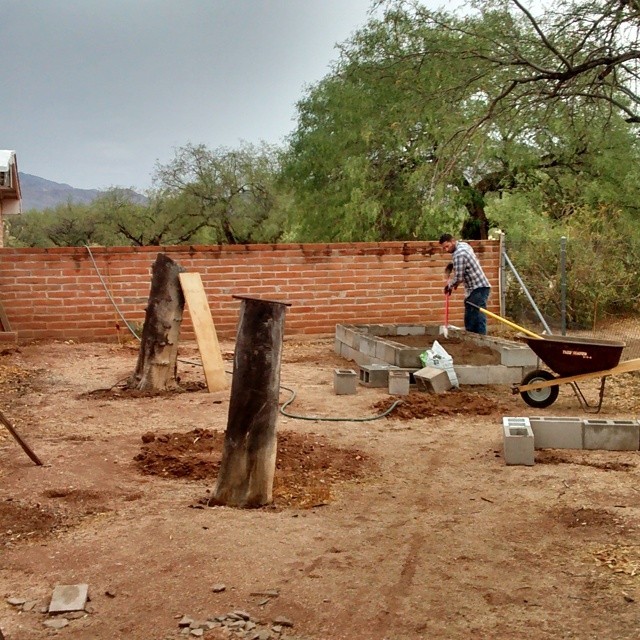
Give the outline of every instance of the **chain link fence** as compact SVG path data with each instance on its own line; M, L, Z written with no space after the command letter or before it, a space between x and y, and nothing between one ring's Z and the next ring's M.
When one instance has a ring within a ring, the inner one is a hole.
M501 291L501 309L505 317L537 333L547 332L558 335L565 335L596 339L620 340L626 344L621 360L640 358L640 257L636 248L625 246L624 239L607 240L594 236L586 238L569 238L562 236L556 238L530 239L514 241L503 235L503 257Z

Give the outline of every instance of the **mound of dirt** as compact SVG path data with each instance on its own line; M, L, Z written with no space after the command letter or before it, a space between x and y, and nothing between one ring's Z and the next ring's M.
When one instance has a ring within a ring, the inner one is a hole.
M499 353L487 346L482 346L475 343L469 339L462 339L458 337L453 337L445 338L440 335L437 339L440 344L453 359L454 363L460 364L480 366L497 365L501 364L501 358ZM407 336L395 336L388 339L408 347L422 349L425 351L432 348L434 340L433 336L417 335L411 335Z
M86 517L98 515L107 511L104 496L96 492L73 489L62 488L46 490L42 493L42 497L56 500L47 504L42 501L17 500L12 498L6 498L0 502L0 546L14 546L22 541L38 539L77 524Z
M385 417L393 419L408 419L465 414L476 415L489 415L508 412L508 408L493 399L481 394L457 390L442 394L436 394L413 392L401 398L401 402ZM377 411L385 411L388 407L388 400L377 401L372 407Z
M274 481L274 506L306 508L328 504L332 499L332 492L339 483L361 479L375 471L377 464L368 456L358 449L340 448L330 444L324 436L283 431L278 433L278 448ZM185 433L178 432L163 434L148 432L142 435L143 446L134 459L142 473L186 480L215 480L219 469L225 434L204 429L196 429ZM207 504L208 496L200 502Z

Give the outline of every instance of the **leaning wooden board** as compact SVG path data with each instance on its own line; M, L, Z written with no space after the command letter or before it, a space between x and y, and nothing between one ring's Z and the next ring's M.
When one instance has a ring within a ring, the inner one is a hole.
M209 392L220 391L228 387L223 361L215 328L201 278L199 273L180 273L179 278L192 321L203 365L207 385Z

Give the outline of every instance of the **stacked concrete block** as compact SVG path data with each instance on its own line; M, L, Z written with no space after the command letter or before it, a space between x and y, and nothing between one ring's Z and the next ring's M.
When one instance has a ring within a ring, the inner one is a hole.
M336 395L351 395L356 394L357 373L351 369L334 369L334 391Z
M343 325L337 324L336 328L335 351L342 357L354 362L360 367L367 365L386 365L398 368L417 370L423 366L420 356L427 348L413 348L394 341L394 336L424 335L426 343L430 337L437 339L440 327L436 325L402 324ZM466 365L454 362L450 372L450 381L455 385L518 384L530 370L536 366L537 359L529 348L514 342L487 336L480 336L449 326L449 336L473 341L500 351L502 364L493 366Z
M397 369L397 368L389 365L369 364L369 365L360 365L360 375L359 380L362 385L369 387L381 388L388 387L389 383L389 371Z
M552 448L563 449L582 449L584 445L583 442L583 419L576 417L532 417L528 419L534 435L534 444L536 449Z
M502 365L486 365L482 366L466 365L456 365L454 362L454 368L460 385L479 385L500 384L507 385L520 383L528 370L522 367L509 367Z
M427 328L423 325L397 325L395 335L401 336L418 335L425 335Z
M389 394L394 395L405 395L409 394L410 388L410 375L408 371L404 370L389 370L388 375L389 389Z
M538 366L538 356L527 346L499 346L497 350L499 351L502 365L510 367L524 367L531 369Z
M538 366L538 357L528 345L519 343L501 338L492 336L485 336L469 333L465 337L478 345L488 347L500 355L500 361L501 365L512 367L524 367L533 368Z
M584 449L601 449L615 451L640 450L640 423L635 420L591 419L587 419L583 421L583 427Z
M415 372L414 376L418 389L439 394L448 391L453 387L447 371L433 367L427 366Z
M528 418L524 417L503 417L503 447L505 463L508 465L518 465L533 466L535 462L534 443L534 435Z

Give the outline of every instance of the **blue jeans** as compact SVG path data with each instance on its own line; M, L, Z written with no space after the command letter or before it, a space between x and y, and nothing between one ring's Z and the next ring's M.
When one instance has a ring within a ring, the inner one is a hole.
M464 324L467 331L477 333L485 336L487 332L486 321L486 317L484 313L472 306L465 304ZM473 290L465 300L471 302L479 307L486 308L490 292L490 287L480 287Z

